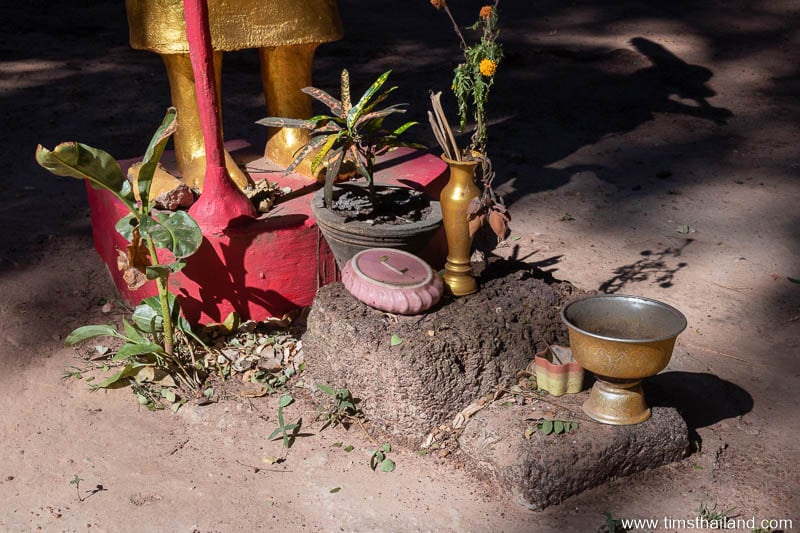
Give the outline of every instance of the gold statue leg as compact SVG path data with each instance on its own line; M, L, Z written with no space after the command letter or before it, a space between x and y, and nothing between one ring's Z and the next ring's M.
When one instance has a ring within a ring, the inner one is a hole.
M197 102L193 72L188 52L176 54L160 54L166 67L170 88L172 104L178 111L178 126L174 138L176 158L178 167L186 184L202 190L206 172L205 148ZM226 166L233 181L241 189L248 187L252 182L241 170L226 150L225 152ZM221 102L221 73L222 53L214 51L214 62L218 102Z
M311 97L300 91L303 87L311 86L312 81L311 77L314 54L318 43L259 48L261 75L268 115L291 118L310 118L312 111ZM307 130L288 128L270 128L264 156L286 168L293 160L297 151L307 143L309 139ZM310 157L298 167L297 172L311 176Z

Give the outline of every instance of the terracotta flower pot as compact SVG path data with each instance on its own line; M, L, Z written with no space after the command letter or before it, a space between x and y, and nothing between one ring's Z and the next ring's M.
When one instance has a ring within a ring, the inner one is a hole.
M538 389L546 391L554 396L561 396L565 394L572 394L580 392L583 387L584 368L575 361L570 348L554 345L534 356L537 385Z

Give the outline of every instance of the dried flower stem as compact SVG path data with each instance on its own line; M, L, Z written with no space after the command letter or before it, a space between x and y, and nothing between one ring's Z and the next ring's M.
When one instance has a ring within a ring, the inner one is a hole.
M446 3L443 6L445 11L453 25L455 31L461 42L462 49L466 50L468 47L466 43L465 39L452 13Z
M446 157L452 160L462 161L462 153L458 146L451 128L447 120L445 113L441 104L441 91L436 93L431 91L430 96L433 112L428 111L428 116L434 135L444 152Z

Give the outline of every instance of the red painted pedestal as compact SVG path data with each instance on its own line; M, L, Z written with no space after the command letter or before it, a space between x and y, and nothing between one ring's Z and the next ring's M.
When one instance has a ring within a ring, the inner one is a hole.
M245 319L261 320L310 305L318 287L336 280L338 275L333 257L317 228L311 212L310 199L319 186L306 177L294 175L283 177L268 160L248 155L249 145L243 141L230 141L225 147L239 161L249 161L246 168L255 181L268 179L294 191L267 213L254 220L246 220L219 233L204 235L204 241L197 253L189 258L183 271L171 277L171 288L178 297L187 319L194 323L223 320L231 311L236 311ZM135 291L129 290L116 266L117 250L128 244L114 229L115 223L129 211L108 193L87 187L95 246L107 266L123 299L134 305L143 298L157 294L154 281ZM447 179L447 167L438 157L407 149L398 149L378 161L376 181L385 184L400 184L420 189L437 199ZM446 252L446 245L441 231L423 257L436 269L441 268ZM162 164L174 173L174 164L169 153L165 153ZM134 160L121 162L124 173Z

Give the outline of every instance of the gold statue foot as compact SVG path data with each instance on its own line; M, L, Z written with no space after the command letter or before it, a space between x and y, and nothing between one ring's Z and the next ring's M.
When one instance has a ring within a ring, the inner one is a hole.
M204 154L199 156L194 157L184 169L182 179L188 185L201 191L204 183L206 172L206 158ZM236 163L227 151L224 151L226 167L231 178L235 185L242 191L247 188L253 186L253 181Z
M157 198L163 194L174 190L184 184L180 180L171 174L162 166L158 164L154 172L153 179L150 187L149 198L153 199ZM141 201L138 185L139 172L142 165L141 161L130 166L128 170L128 179L131 181L133 193L136 201Z
M307 135L297 134L300 132L287 129L282 129L270 137L265 148L265 157L282 168L287 168L292 164L295 159L297 154L301 151L308 141ZM316 170L316 172L312 172L311 167L316 151L306 156L292 172L305 176L310 177L319 182L325 181L325 170L321 164Z

